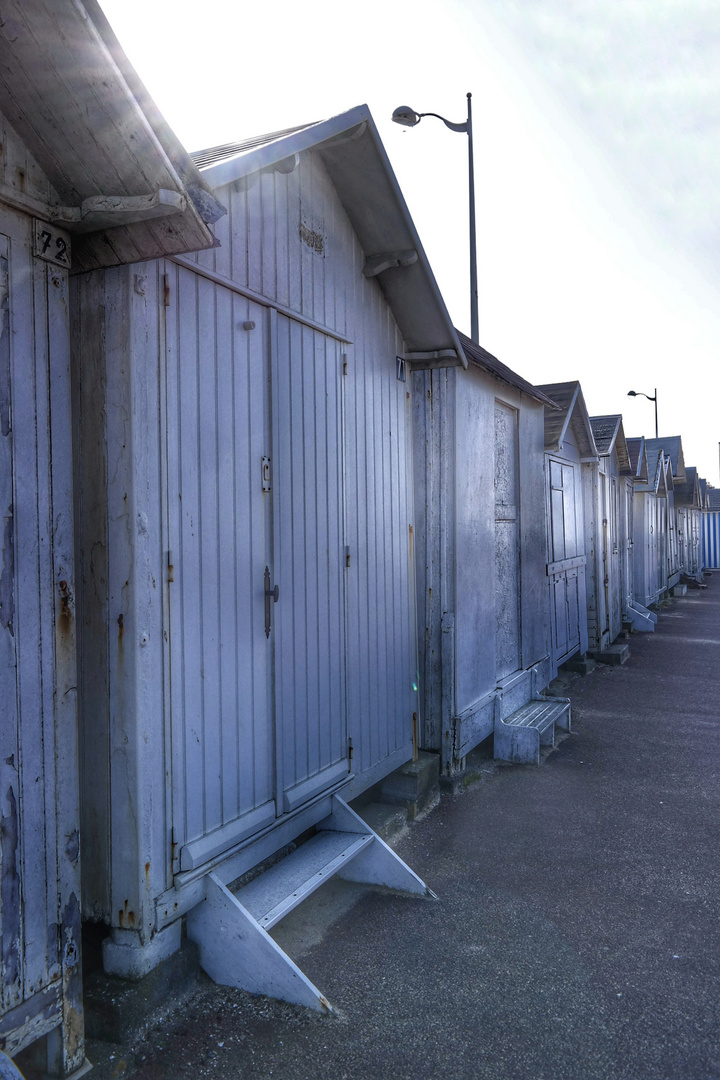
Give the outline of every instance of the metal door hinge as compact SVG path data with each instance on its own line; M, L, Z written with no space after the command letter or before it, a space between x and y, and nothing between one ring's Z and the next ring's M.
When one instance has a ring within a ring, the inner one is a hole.
M343 375L348 375L348 367L347 354L342 354L343 370Z
M168 274L163 274L163 300L165 308L170 306L170 283Z
M349 764L348 771L352 771L352 763L354 750L351 736L348 740L348 762Z
M262 492L271 492L271 459L267 456L262 456Z
M351 560L350 553L350 547L346 545L345 549L345 553L346 567L350 567L351 563L350 558Z
M171 874L176 874L179 870L179 857L177 835L174 825L171 828Z
M174 568L172 551L168 549L167 557L168 582L174 582Z

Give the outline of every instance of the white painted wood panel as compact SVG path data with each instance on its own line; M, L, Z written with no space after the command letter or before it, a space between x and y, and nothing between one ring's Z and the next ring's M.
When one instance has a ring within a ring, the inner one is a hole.
M262 458L270 455L266 312L236 294L179 267L171 267L170 305L166 310L169 547L174 579L170 586L170 669L173 759L173 820L180 845L203 837L272 802L274 794L273 745L269 697L270 645L264 631L264 568L269 560L269 494L262 491Z
M496 620L496 676L499 681L518 670L521 663L519 531L518 448L517 425L517 411L496 400L494 429L495 487L495 598Z
M285 809L292 809L292 789L316 776L321 790L326 770L347 760L345 649L345 537L344 533L342 359L337 341L279 315L273 342L273 432L274 584L280 588L279 602L273 605L273 627L278 774Z

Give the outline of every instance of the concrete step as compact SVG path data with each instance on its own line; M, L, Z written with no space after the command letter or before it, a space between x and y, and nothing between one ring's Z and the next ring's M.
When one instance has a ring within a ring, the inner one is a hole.
M620 642L616 642L600 650L594 650L591 654L598 663L617 665L624 664L630 656L630 646L626 643Z

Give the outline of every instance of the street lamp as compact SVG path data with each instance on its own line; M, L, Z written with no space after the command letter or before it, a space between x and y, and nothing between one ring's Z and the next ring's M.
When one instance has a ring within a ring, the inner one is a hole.
M655 410L655 437L658 438L658 425L657 402L657 390L655 387L655 396L651 397L648 395L641 392L631 391L628 392L628 396L644 396L650 401L654 402Z
M441 120L450 130L468 134L469 184L469 221L470 243L470 286L471 336L473 342L478 343L479 330L478 325L478 302L475 209L474 172L472 130L472 109L471 102L472 94L467 92L467 121L462 123L453 123L438 114L432 112L418 113L406 105L396 108L392 116L392 121L406 127L415 127L424 116L432 116Z

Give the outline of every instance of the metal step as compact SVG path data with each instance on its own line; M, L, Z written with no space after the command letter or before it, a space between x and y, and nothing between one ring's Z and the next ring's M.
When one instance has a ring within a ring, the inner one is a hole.
M205 877L205 900L187 914L188 937L199 945L201 965L215 982L331 1013L333 1007L268 933L271 928L334 875L353 881L382 885L419 896L434 897L434 893L342 799L333 794L330 815L317 825L317 834L233 894L215 871Z
M265 930L271 928L373 842L374 836L370 831L360 835L324 829L235 893L236 897Z
M570 731L571 725L570 700L563 698L535 698L528 702L510 716L503 718L496 712L494 732L494 758L521 764L540 764L540 745L554 745L555 737L555 726L566 731Z

